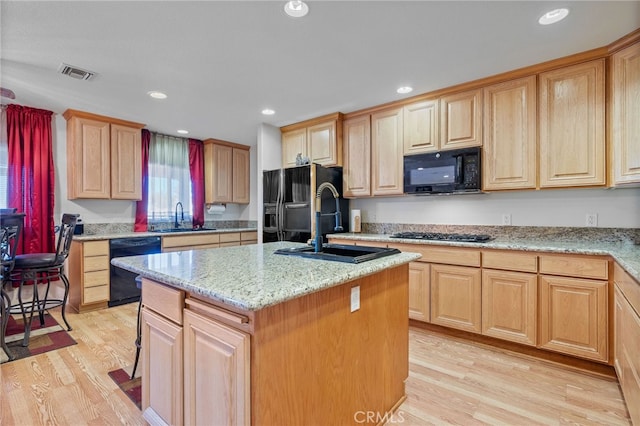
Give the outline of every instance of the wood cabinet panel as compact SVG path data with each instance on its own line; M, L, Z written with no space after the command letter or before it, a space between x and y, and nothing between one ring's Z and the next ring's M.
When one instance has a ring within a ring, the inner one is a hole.
M109 299L109 285L105 284L92 287L85 287L83 290L83 302L87 304L104 301Z
M608 279L609 260L601 258L569 256L546 254L539 255L539 269L541 274L548 274L577 277L601 279L605 280Z
M420 321L429 322L430 318L430 264L419 262L411 262L409 265L409 318Z
M533 253L502 250L491 251L487 250L482 252L482 267L485 268L507 270L513 271L530 272L535 273L538 269L538 256Z
M342 128L343 115L338 112L291 125L281 127L282 159L283 167L295 167L297 154L308 158L311 163L315 163L325 166L342 166L342 143L343 139Z
M481 281L481 269L466 267L434 264L431 267L431 323L481 334L481 302L482 298Z
M205 190L205 203L209 204L216 203L230 203L247 204L250 200L250 152L248 146L208 138L204 143L204 168Z
M403 193L403 133L402 108L398 108L371 114L371 152L372 164L371 169L372 195L399 195Z
M484 101L483 158L483 190L518 189L528 189L535 188L537 183L537 151L536 76L531 76L490 86L484 89L483 97Z
M308 151L311 162L326 166L342 165L342 147L338 148L338 139L337 124L336 119L332 121L311 126L307 128Z
M443 96L440 100L440 118L441 122L440 131L440 149L449 149L479 146L482 144L482 91L480 89Z
M612 166L614 184L640 183L640 43L637 43L614 54L611 59L612 83L612 111L611 115L613 158Z
M614 280L616 284L620 289L629 303L636 312L640 313L640 284L636 281L627 273L623 269L619 264L615 263L614 266Z
M288 131L282 133L281 141L282 145L282 163L284 168L296 166L296 158L299 153L303 157L308 156L307 145L307 132L305 127L297 130Z
M537 275L532 273L512 272L484 269L482 273L482 333L486 335L527 345L535 346L537 339Z
M540 308L539 329L539 347L601 362L608 362L608 285L607 281L600 281L542 275L539 278L539 300Z
M84 277L83 284L85 289L91 287L106 285L109 286L110 282L110 272L108 268L104 270L85 272ZM108 300L108 294L106 298Z
M206 233L202 234L186 234L170 236L162 236L162 250L166 251L165 249L178 247L183 249L187 249L191 247L201 245L216 244L220 242L221 235L226 235L224 234L215 234Z
M109 259L108 255L99 256L95 256L87 257L85 254L84 263L84 271L86 272L108 270L110 266Z
M431 100L407 105L403 107L403 135L404 155L408 155L433 151L437 151L439 147L439 104L438 100Z
M233 158L232 177L232 202L240 204L248 204L250 201L250 151L248 150L234 148L232 154Z
M630 416L634 425L640 423L640 317L637 312L628 304L626 299L621 299L622 317L623 324L622 327L620 364L622 369L621 386Z
M183 321L182 313L183 313L185 294L184 292L168 286L143 278L142 281L142 295L143 305L149 309L157 312L161 312L164 316L178 325L182 325Z
M539 87L540 115L539 119L540 169L540 187L589 186L605 184L605 144L604 121L605 117L604 78L604 59L588 62L539 74Z
M85 198L110 199L110 140L109 123L92 119L77 117L70 117L67 122L67 143L68 199Z
M222 323L202 316L189 310L184 311L184 403L184 424L191 425L205 424L226 425L247 425L251 424L250 409L250 338L248 334L234 329Z
M102 240L100 241L94 241L79 243L83 245L83 254L85 257L96 256L109 256L109 240Z
M109 251L109 241L104 239L99 241L72 241L70 252L66 262L66 273L70 283L68 301L69 307L78 312L106 308L109 297L110 274Z
M371 196L371 127L370 116L368 115L346 120L343 122L344 142L344 154L343 181L344 197L366 197Z
M111 152L111 199L138 200L142 198L142 162L141 133L140 129L115 124L111 124L111 136L110 140Z
M623 350L625 313L624 296L617 284L614 287L614 363L614 367L619 381L621 385L624 383L624 371L622 363L623 359Z

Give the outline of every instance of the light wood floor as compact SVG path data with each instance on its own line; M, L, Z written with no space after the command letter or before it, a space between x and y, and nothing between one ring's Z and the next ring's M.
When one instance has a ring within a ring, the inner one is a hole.
M419 425L482 425L584 424L631 425L617 382L572 371L541 361L531 359L421 329L410 328L410 376L407 382L407 399L388 424ZM130 368L135 352L136 303L80 315L69 313L68 318L74 328L70 333L79 344L70 347L1 365L1 387L0 425L28 425L49 424L72 425L93 424L97 425L144 424L139 410L118 388L106 373L118 368Z

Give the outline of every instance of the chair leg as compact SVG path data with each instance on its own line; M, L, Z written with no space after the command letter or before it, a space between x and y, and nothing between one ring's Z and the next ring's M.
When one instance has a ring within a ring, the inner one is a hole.
M6 343L5 339L6 329L8 322L10 300L7 294L5 293L3 288L0 288L1 295L0 300L0 315L1 319L0 330L0 345L2 349L7 355L10 361L15 359L15 357L9 349Z
M137 369L140 354L141 350L141 334L142 330L141 319L141 314L142 300L140 300L138 308L137 317L137 336L135 341L136 349L136 354L134 364L131 375L131 379L134 379L135 373Z
M63 320L66 326L68 331L72 331L72 328L67 320L66 315L66 306L69 292L69 288L70 284L62 268L60 271L60 277L63 282L64 286L64 294L61 307L61 312Z
M33 310L35 307L35 299L37 296L37 292L34 292L31 304L31 312L28 320L27 317L23 299L22 294L25 279L23 278L20 283L18 290L18 299L20 310L22 315L25 332L24 333L24 337L22 345L24 347L28 346L29 337L31 325L31 321L33 316Z

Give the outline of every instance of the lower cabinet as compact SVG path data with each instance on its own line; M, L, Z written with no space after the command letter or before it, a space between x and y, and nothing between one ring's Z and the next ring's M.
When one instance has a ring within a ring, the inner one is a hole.
M71 308L79 313L97 309L106 308L110 295L110 279L109 240L100 240L98 241L72 241L66 269L70 284L68 302Z
M477 333L482 332L481 323L481 273L479 268L435 264L431 264L431 323Z
M409 265L409 318L420 321L429 322L430 318L430 264L419 262L411 262Z

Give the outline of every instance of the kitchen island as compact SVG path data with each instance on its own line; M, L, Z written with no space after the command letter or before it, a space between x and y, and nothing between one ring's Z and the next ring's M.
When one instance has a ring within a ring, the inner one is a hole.
M273 254L276 249L299 246L299 243L277 243L206 250L197 250L113 259L114 265L142 275L143 322L143 409L145 418L152 424L293 424L354 424L366 416L382 423L404 399L404 382L408 375L408 263L419 258L419 254L403 253L355 265Z

